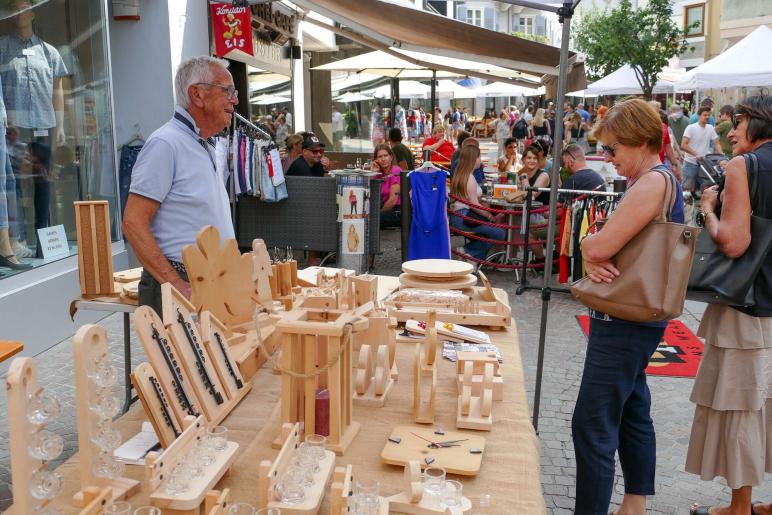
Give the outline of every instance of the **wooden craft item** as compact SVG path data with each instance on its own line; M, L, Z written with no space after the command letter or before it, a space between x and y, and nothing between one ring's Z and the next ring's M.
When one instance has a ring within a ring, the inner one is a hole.
M254 239L252 246L252 279L254 283L258 302L267 309L271 309L273 304L272 300L275 295L276 285L272 285L272 280L275 284L276 279L267 249L266 245L262 239Z
M435 328L436 332L445 339L453 341L486 344L490 344L491 340L487 334L483 332L469 329L464 327L458 327L461 325L448 322L435 322ZM425 334L426 331L423 325L417 320L408 320L405 324L405 329L410 332L416 334Z
M354 271L350 269L341 269L317 266L311 266L297 272L298 276L298 285L306 287L320 287L325 285L321 284L330 278L334 280L338 273L342 271L345 276L354 275Z
M121 283L129 283L139 281L141 277L143 271L143 267L139 267L116 272L113 273L114 282Z
M74 202L78 251L79 276L82 297L117 296L114 284L112 256L112 241L110 231L109 201L78 201Z
M201 331L200 331L204 346L218 376L220 383L223 387L228 400L241 400L252 387L252 382L245 382L237 365L230 353L230 348L227 342L229 332L226 326L210 312L204 310L199 317Z
M457 357L458 393L462 394L462 387L465 364L470 361L473 365L472 388L471 394L480 397L483 383L485 365L489 363L493 366L493 401L503 401L503 379L499 362L494 352L465 352L461 351L456 353Z
M474 363L466 360L463 374L462 391L459 396L457 410L456 426L460 428L490 431L492 426L493 378L493 363L485 363L484 368L482 387L478 396L472 395L472 380Z
M269 278L271 291L272 299L274 299L280 296L278 281L278 268L276 264L271 264L271 273Z
M369 344L372 349L384 344L388 346L390 374L393 380L397 380L399 376L396 360L396 346L397 322L395 318L388 316L385 310L375 310L366 315L369 321L368 328L364 331L355 335L353 343L353 349L358 352L363 343Z
M235 325L251 321L256 292L253 280L253 259L251 254L241 254L235 239L228 239L221 245L220 233L214 226L208 225L199 230L196 240L196 245L186 245L182 250L182 258L185 265L191 287L191 295L190 300L196 311L206 310L211 312L227 325Z
M151 365L146 362L137 366L131 376L132 383L145 412L163 448L167 448L182 432L182 421L178 419Z
M346 311L336 310L313 310L305 308L297 308L285 314L276 327L282 334L282 350L280 366L282 378L281 417L283 423L303 422L307 431L314 431L316 427L316 405L317 387L326 388L329 393L329 423L328 448L339 454L343 454L359 430L359 423L352 421L352 342L346 333L356 333L367 328L368 320ZM280 445L281 439L273 444Z
M189 488L186 492L172 494L167 492L165 482L176 465L185 460L188 453L192 451L199 440L207 438L207 429L206 420L201 416L197 418L189 417L185 419L186 429L163 453L149 452L145 458L145 487L149 493L150 504L161 509L164 515L198 515L209 491L229 472L236 457L239 446L236 442L228 441L225 450L215 451L215 461L203 468L203 475L190 480Z
M350 505L353 498L354 481L353 474L353 466L349 464L345 467L335 467L333 474L333 481L330 488L330 515L345 515L346 513L353 512L353 506ZM389 512L387 500L383 497L379 497L380 503L380 508L377 515L388 515Z
M391 376L391 368L389 362L389 347L385 345L378 345L373 353L373 348L369 345L363 344L360 349L355 370L355 389L353 400L355 404L366 406L382 407L387 400L394 385L394 380Z
M112 489L108 487L101 488L93 486L86 488L83 492L83 496L85 504L81 511L80 510L79 515L103 515L104 506L112 500Z
M205 350L197 325L193 320L192 313L195 313L195 308L184 296L169 283L165 283L161 287L163 311L163 321L177 354L180 358L180 365L187 373L194 394L208 422L213 425L218 424L235 405L229 405L228 400L212 361Z
M349 284L352 290L351 295L351 305L348 306L349 310L359 308L371 301L373 305L376 309L379 305L377 296L378 288L378 276L364 275L362 276L351 276L347 278Z
M414 377L413 388L413 414L415 422L430 424L434 422L435 414L437 379L436 357L437 349L437 332L435 328L436 313L430 310L426 322L425 338L416 341L415 346L413 373ZM428 388L428 392L423 391Z
M477 274L480 280L483 285L483 288L479 295L482 300L489 302L493 302L498 299L494 293L491 283L485 274L481 270L477 272Z
M395 301L387 298L383 303L389 315L396 318L398 322L406 322L407 320L424 317L426 312L431 309L437 311L438 321L456 323L469 326L486 326L493 331L511 325L511 310L506 300L494 295L494 301L483 300L483 296L487 298L487 288L474 288L471 292L469 303L463 307L451 303L417 302Z
M282 425L282 444L279 452L273 461L263 460L259 466L258 493L258 508L272 507L280 509L282 514L297 515L312 515L318 513L325 491L327 483L332 475L335 461L335 453L328 450L324 450L324 458L319 461L319 470L313 475L313 484L305 489L305 495L302 502L295 504L287 504L277 500L274 494L274 489L284 473L293 460L301 441L301 431L299 423L292 424L286 423Z
M185 368L181 366L181 359L176 348L173 344L162 321L152 308L148 306L140 306L135 310L134 317L135 328L138 338L142 344L149 361L177 420L181 424L187 415L197 417L202 412L199 402Z
M97 423L105 421L90 410L89 399L99 388L88 376L88 370L93 362L109 359L107 333L103 327L93 324L86 324L78 329L73 338L74 371L76 390L76 416L78 432L78 442L80 482L81 488L73 497L73 505L82 508L89 504L84 491L90 487L110 487L112 499L121 499L129 497L139 490L139 482L125 477L110 478L98 477L93 473L93 465L99 454L99 450L92 441L98 430Z
M230 502L230 489L226 488L221 491L215 490L211 490L207 492L204 501L204 515L227 515Z
M399 277L400 284L405 287L428 289L463 289L475 286L477 282L477 277L471 274L462 276L449 278L446 280L428 280L421 277L406 273L402 273Z
M337 309L338 299L337 293L332 288L326 288L310 287L305 290L300 306L312 309Z
M466 476L473 476L478 475L485 451L486 438L476 433L464 433L456 431L444 430L441 436L435 433L435 428L415 425L395 427L381 452L381 460L385 463L393 465L404 466L411 461L419 462L421 468L428 466L427 461L431 461L431 465L443 467L448 473ZM459 440L459 446L433 449L429 447L429 442L442 442ZM479 454L469 452L473 449L480 450Z
M138 299L139 295L138 288L139 284L139 280L126 283L122 283L121 292L122 295L130 299Z
M386 498L389 513L405 513L419 515L443 514L450 515L462 515L470 512L472 505L471 500L466 497L462 497L461 506L446 509L436 505L436 500L430 500L424 497L420 461L412 460L405 463L405 469L403 477L403 491L390 497Z
M429 277L444 278L449 278L465 276L474 272L474 265L464 261L444 259L422 259L418 260L407 261L402 264L402 271L415 276L429 278Z

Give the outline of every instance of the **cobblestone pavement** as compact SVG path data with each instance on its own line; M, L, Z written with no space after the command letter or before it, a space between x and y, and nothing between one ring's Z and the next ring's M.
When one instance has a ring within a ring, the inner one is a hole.
M555 293L549 306L543 386L539 424L539 439L541 443L541 476L549 514L560 515L572 513L575 491L575 464L570 432L570 421L582 371L586 341L574 316L584 313L582 307L567 294ZM731 492L722 481L705 482L683 470L693 408L688 399L693 379L655 376L648 378L653 400L652 413L657 433L657 494L648 501L649 512L656 514L686 514L692 502L727 503ZM59 461L66 459L76 450L77 436L74 417L74 385L70 344L69 338L37 357L41 385L57 393L63 405L63 415L53 428L65 438L65 450ZM512 272L489 272L488 276L496 287L504 288L509 293L515 319L518 325L529 403L533 399L541 309L540 292L529 291L520 296L515 295L516 284ZM0 387L0 512L9 506L11 500L5 389ZM384 231L382 239L383 254L376 259L374 273L397 275L400 270L399 231ZM101 320L112 342L111 353L112 364L123 369L122 316L114 315ZM696 331L704 306L689 302L682 320L689 328ZM144 361L144 355L136 339L132 335L132 367ZM772 500L772 485L756 489L753 499ZM623 491L623 481L619 469L613 502L620 503Z

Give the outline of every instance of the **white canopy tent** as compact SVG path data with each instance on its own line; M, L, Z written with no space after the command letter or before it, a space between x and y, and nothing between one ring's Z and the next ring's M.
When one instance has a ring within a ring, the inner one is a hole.
M357 92L348 92L333 99L337 102L348 103L366 101L372 100L375 98L372 96Z
M678 90L701 90L713 88L767 86L772 86L772 61L769 57L768 51L772 46L772 29L762 24L740 41L719 55L686 73L675 85Z
M493 82L483 86L477 90L478 97L507 97L530 96L545 95L545 87L541 86L537 88L529 88L501 82Z
M400 98L426 98L430 93L430 86L424 84L417 81L405 80L400 80ZM377 98L390 98L391 94L391 86L387 84L375 88L362 91L363 94L370 95Z
M286 103L292 102L290 96L273 95L257 95L252 99L251 103L259 105L266 105Z
M463 98L476 98L478 94L476 89L469 88L459 85L455 81L448 79L438 80L437 91L439 93L450 93L454 99Z
M595 94L592 94L587 92L587 90L577 90L579 91L575 91L566 93L567 98L568 97L590 98L595 98L599 95Z
M624 65L607 76L599 80L588 85L586 89L584 90L585 94L604 95L634 95L643 93L633 68L628 65ZM672 81L659 78L653 89L653 93L661 94L666 93L672 93L674 90L674 84ZM672 77L678 74L678 70L667 69L667 76Z

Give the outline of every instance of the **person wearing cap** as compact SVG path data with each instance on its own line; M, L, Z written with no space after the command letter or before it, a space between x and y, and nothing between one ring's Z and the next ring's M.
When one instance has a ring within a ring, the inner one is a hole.
M322 162L325 146L314 133L305 133L302 145L302 151L301 156L293 161L286 173L287 176L323 177L325 172Z

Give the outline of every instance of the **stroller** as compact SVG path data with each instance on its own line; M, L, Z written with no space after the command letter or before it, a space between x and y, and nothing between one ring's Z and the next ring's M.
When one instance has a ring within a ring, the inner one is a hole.
M722 182L725 173L721 166L721 162L728 161L730 158L721 153L711 153L713 154L708 154L698 160L700 171L699 177L710 181L711 185L717 185Z

